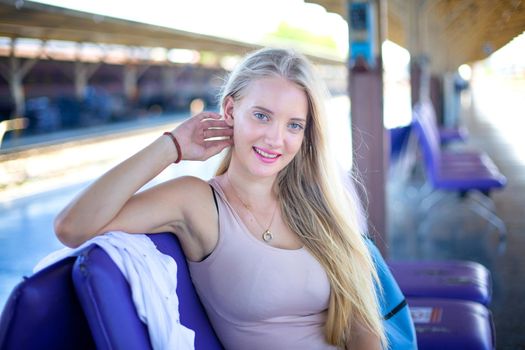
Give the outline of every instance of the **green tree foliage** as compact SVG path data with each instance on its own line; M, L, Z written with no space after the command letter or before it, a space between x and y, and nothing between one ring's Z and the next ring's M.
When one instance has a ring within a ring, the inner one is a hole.
M296 42L300 44L304 44L310 46L314 46L327 49L327 51L337 51L337 45L335 41L329 36L317 35L307 30L300 28L294 27L283 21L280 24L275 32L269 35L270 39L281 39L288 40Z

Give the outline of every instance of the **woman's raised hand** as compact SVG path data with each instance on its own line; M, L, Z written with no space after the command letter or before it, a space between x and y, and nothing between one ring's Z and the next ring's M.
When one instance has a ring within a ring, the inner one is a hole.
M213 112L202 112L185 121L172 131L180 146L183 160L205 160L217 154L227 147L233 145L233 128L226 124L225 120L221 120L221 115Z

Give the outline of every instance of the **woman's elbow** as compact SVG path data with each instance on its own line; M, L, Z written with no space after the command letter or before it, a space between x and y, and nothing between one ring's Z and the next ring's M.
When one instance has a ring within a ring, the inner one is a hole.
M82 243L79 238L79 232L75 230L75 229L69 219L61 213L54 219L54 231L57 237L62 244L71 248L76 248Z

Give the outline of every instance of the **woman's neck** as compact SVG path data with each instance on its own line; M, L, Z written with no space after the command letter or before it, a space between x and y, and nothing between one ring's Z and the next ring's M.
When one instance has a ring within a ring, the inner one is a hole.
M230 164L229 168L223 176L227 185L229 185L236 196L246 204L255 209L258 207L267 207L270 203L274 203L276 199L276 192L274 189L274 184L277 176L269 177L255 177L237 168L234 164Z

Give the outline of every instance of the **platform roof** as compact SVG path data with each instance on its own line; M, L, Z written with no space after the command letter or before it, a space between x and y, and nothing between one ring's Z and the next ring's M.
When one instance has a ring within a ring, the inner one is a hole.
M386 9L387 16L386 37L390 40L408 49L413 56L426 55L430 58L434 70L440 72L455 69L461 64L477 61L483 59L509 42L515 37L525 31L525 1L519 0L393 0L381 0ZM325 7L327 11L340 14L343 18L347 18L347 0L304 0Z
M486 57L509 42L516 36L525 31L525 2L518 0L495 1L489 0L385 0L387 19L386 37L408 49L414 57L425 55L431 58L432 70L440 72L456 69L460 64L476 61ZM68 40L78 42L89 42L126 45L192 49L202 51L210 51L221 54L243 54L261 46L256 44L188 32L176 29L102 16L69 9L26 1L0 0L0 36L35 38L45 40ZM323 6L330 12L335 12L347 18L347 0L305 0ZM310 52L304 52L316 62L331 64L341 64L343 59Z
M132 46L140 46L189 49L212 52L223 54L238 54L242 55L261 46L256 44L189 32L165 27L109 17L48 5L26 1L0 0L0 36L15 38L15 37L32 38L44 40L65 40L77 42L89 42L107 44L116 44ZM344 64L344 59L308 52L304 53L316 62L327 64Z

